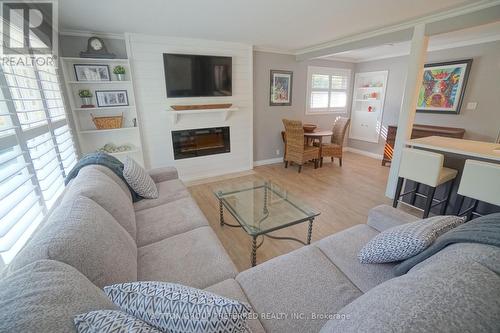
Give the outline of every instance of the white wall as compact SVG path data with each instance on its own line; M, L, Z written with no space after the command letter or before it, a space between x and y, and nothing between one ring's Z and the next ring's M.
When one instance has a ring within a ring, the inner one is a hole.
M253 65L252 46L244 44L202 40L154 36L138 34L127 34L127 41L136 91L136 98L142 131L146 167L152 168L171 165L177 166L181 178L185 180L212 176L251 169L253 161ZM167 99L166 92L163 61L163 53L178 53L229 56L233 58L232 82L233 95L226 97L188 98ZM213 155L179 160L174 160L173 155L171 131L180 129L230 126L231 153ZM168 111L171 104L209 104L211 103L231 103L240 109L232 113L227 121L223 120L222 114L215 113L183 115L177 124L174 124L173 117Z

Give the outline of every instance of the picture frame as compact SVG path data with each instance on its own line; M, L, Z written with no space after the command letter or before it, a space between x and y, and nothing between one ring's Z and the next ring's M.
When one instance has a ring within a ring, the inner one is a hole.
M74 64L75 77L77 81L84 82L107 81L111 81L111 74L108 65L94 64Z
M420 113L453 114L459 114L460 112L473 59L465 59L463 60L451 61L427 64L424 67L424 73L417 100L417 104L416 111Z
M95 93L98 108L99 107L116 107L129 106L128 95L127 90L96 90Z
M278 70L270 70L270 97L269 106L292 106L293 71Z

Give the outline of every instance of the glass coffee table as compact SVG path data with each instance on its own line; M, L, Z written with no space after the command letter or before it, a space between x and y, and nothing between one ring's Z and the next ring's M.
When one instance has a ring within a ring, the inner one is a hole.
M287 240L293 240L301 243L305 245L310 244L312 233L313 221L320 213L302 202L286 190L275 184L269 181L250 181L252 182L238 183L216 189L214 193L219 201L220 215L220 226L241 227L252 239L251 262L252 267L256 265L256 251L262 244L264 240L264 236L274 239ZM270 235L271 232L286 228L304 222L309 222L306 242L292 237L281 237ZM224 206L237 221L238 225L224 222ZM261 236L261 240L257 242L258 236Z

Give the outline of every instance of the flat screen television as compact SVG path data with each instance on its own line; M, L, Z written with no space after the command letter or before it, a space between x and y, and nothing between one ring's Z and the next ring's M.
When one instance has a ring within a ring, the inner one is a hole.
M230 57L198 55L174 54L163 54L165 75L167 94L167 98L184 97L228 96L232 96L232 58Z

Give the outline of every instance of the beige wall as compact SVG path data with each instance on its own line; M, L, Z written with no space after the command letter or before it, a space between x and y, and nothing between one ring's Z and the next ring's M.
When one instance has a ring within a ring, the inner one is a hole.
M460 114L456 115L452 114L427 114L417 113L415 123L440 126L460 127L466 129L465 138L484 141L493 141L497 136L500 126L500 41L495 42L433 52L428 53L427 62L436 62L474 58ZM387 89L382 123L384 127L397 124L404 86L407 64L407 57L392 58L356 64L355 71L360 72L384 70L389 70ZM349 139L347 144L351 147L382 155L385 139L381 136L378 144ZM476 110L465 110L468 102L478 102Z
M332 126L335 117L343 114L329 115L305 115L307 80L307 68L309 65L316 66L353 69L354 64L324 60L317 60L301 62L297 62L294 56L281 54L261 52L254 51L254 161L260 161L282 157L283 155L283 145L280 132L283 131L282 118L299 119L303 121L317 124L321 127L328 128ZM292 106L269 106L270 82L270 69L279 70L286 70L293 71ZM350 110L350 99L348 105Z

